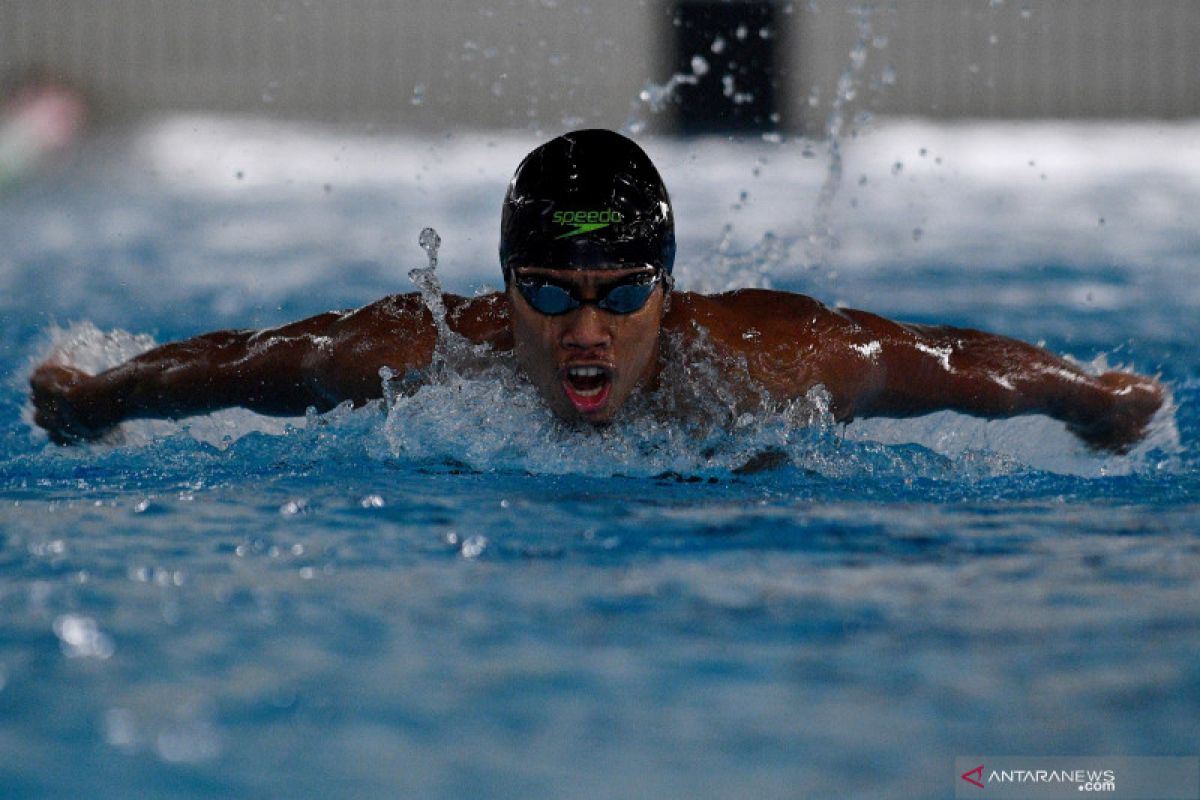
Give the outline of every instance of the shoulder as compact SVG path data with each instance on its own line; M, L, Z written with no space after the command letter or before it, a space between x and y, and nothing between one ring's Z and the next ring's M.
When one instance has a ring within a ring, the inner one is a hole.
M383 342L398 338L409 340L415 337L433 339L436 335L436 327L431 313L420 294L415 292L387 296L360 308L341 313L334 327L342 336ZM442 298L449 328L477 344L486 343L503 349L509 329L508 319L509 309L507 297L503 293L496 292L471 298L445 293Z
M685 331L699 326L719 341L739 339L747 333L773 331L786 327L794 337L807 330L816 332L846 323L846 318L813 298L803 294L763 289L743 289L730 292L710 295L679 291L671 296L669 309L664 318L664 329Z

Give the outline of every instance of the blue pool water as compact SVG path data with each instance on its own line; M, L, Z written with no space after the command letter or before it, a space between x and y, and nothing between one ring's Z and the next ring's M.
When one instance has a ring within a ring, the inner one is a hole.
M23 386L31 364L55 347L94 369L146 346L221 327L265 326L407 289L406 271L423 263L415 234L428 223L443 233L442 281L464 294L492 282L495 213L506 175L528 141L361 139L197 118L111 134L90 144L76 161L0 197L0 786L5 797L626 797L942 797L952 792L955 754L1178 755L1200 751L1200 340L1195 145L1169 160L1139 146L1150 136L1195 143L1200 129L961 129L897 125L846 156L847 177L830 215L841 245L816 252L806 236L823 171L796 143L651 142L681 213L681 282L692 289L768 283L905 319L970 325L1032 340L1083 361L1160 374L1174 396L1147 443L1125 458L1082 451L1056 423L1038 417L987 423L954 415L807 428L766 416L698 442L685 431L630 420L597 437L559 429L525 390L453 377L395 405L286 421L231 411L198 420L127 425L122 443L59 449L30 427ZM736 469L761 448L784 449L792 463L749 475Z

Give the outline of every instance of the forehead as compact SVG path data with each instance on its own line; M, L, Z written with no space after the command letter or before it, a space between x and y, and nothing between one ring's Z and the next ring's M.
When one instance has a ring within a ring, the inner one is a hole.
M543 278L552 279L557 283L567 283L583 287L608 284L634 276L650 274L654 273L654 268L649 266L638 266L607 269L552 269L540 267L521 267L513 270L518 278Z

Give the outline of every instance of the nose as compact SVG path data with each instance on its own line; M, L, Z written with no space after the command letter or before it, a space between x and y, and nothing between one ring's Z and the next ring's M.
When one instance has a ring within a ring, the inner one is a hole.
M606 349L611 343L612 337L604 313L591 305L586 305L571 313L560 340L564 348L576 350Z

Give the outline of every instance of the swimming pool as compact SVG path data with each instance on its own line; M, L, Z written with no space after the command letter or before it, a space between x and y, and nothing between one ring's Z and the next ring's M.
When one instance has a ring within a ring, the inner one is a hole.
M54 449L27 425L23 380L52 340L94 368L148 345L217 328L269 325L407 288L407 271L424 263L415 238L425 224L442 233L442 283L460 293L499 283L494 254L496 214L509 171L534 138L402 139L205 118L175 118L97 138L75 163L0 197L0 369L0 782L7 796L742 796L746 797L948 795L955 754L1196 754L1200 739L1200 373L1198 305L1200 126L944 126L890 122L850 148L830 218L839 243L808 237L825 172L819 143L649 141L678 206L681 285L706 289L766 283L908 320L970 325L1044 343L1081 360L1160 373L1174 395L1148 443L1126 458L1085 454L1057 425L1039 417L987 423L954 415L803 428L765 417L697 442L687 431L631 420L598 437L556 427L529 394L453 377L393 406L283 421L231 411L183 423L136 423L119 445ZM737 467L765 447L788 451L791 465L745 475Z

